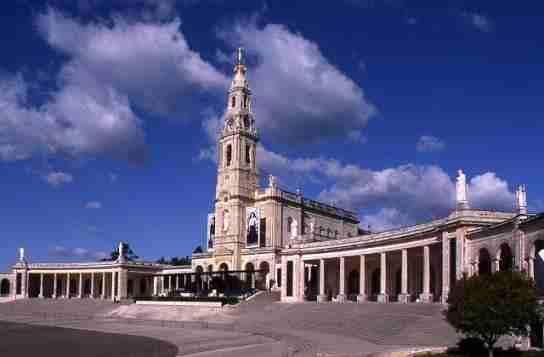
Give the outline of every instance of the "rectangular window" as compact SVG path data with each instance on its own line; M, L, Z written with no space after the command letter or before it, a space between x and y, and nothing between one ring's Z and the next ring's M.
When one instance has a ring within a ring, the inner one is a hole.
M279 269L277 269L277 287L281 287L282 279L281 281L282 273L281 268Z
M287 278L286 295L289 296L293 296L293 263L292 261L288 261L287 264L287 272L286 270L287 275L286 280Z
M266 245L266 218L261 218L260 221L260 242L259 246L261 247L265 247Z

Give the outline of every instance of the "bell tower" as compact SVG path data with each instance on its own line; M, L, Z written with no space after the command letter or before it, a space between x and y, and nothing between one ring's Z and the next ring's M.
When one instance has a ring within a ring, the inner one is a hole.
M218 166L215 205L216 226L215 230L214 255L218 257L222 255L232 255L232 261L228 269L239 269L239 251L245 244L245 208L253 204L256 191L258 187L258 174L256 162L256 146L259 139L251 106L251 91L246 76L247 69L244 63L243 50L238 48L234 68L234 74L228 94L227 101L227 107L223 119L223 126L218 144Z

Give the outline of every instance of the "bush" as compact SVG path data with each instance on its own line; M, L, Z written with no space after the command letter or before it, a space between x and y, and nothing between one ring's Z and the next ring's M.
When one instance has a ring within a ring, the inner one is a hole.
M529 332L527 327L539 317L540 311L534 282L519 272L509 271L502 271L491 275L478 275L468 278L464 277L456 283L449 295L446 316L447 321L459 332L471 337L477 337L485 342L489 356L493 357L493 346L502 335L516 335L527 336Z
M487 350L485 344L481 339L473 337L467 337L460 340L457 345L455 352L464 355L468 356L473 357L485 356L487 354Z

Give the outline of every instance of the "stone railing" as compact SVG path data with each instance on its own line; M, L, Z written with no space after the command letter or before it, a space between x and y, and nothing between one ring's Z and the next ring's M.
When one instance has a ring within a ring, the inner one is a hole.
M310 208L337 216L356 221L359 221L356 213L343 209L339 208L326 204L313 200L305 198L298 194L283 190L281 190L281 197L288 201L295 202L304 206Z

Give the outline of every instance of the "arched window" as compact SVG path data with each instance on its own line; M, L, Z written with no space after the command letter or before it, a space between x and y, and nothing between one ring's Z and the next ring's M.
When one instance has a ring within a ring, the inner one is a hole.
M247 107L248 97L246 94L244 94L243 99L243 107L245 108Z
M291 233L291 227L293 219L290 217L288 217L287 220L287 232L290 233Z
M236 100L235 96L232 96L231 99L231 107L234 108L236 104Z
M226 166L230 166L232 157L232 146L229 144L226 149Z
M246 152L245 150L246 156L245 154L246 158L246 163L249 164L251 163L251 146L248 144L246 144Z

